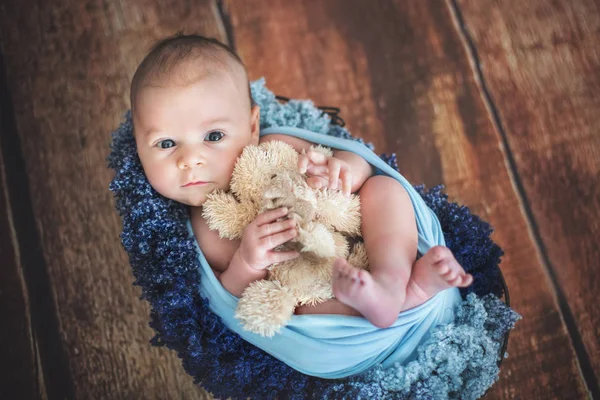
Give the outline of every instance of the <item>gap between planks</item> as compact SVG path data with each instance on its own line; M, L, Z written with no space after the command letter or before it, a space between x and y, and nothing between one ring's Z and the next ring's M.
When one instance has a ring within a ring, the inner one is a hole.
M571 309L558 281L535 219L528 199L519 175L515 160L509 143L507 134L490 91L485 80L476 46L467 28L457 0L445 0L460 38L466 50L468 60L472 67L475 81L480 89L484 104L490 115L492 124L499 134L501 151L505 156L507 170L527 226L543 270L550 284L555 302L558 306L560 317L567 330L576 354L577 366L588 391L595 398L600 398L600 389L593 370L591 362L576 324Z
M31 343L34 359L37 392L41 399L54 398L74 398L74 386L68 364L68 358L59 331L59 323L46 263L41 252L41 239L37 233L27 175L16 124L14 120L14 111L3 54L0 48L0 85L2 96L0 100L0 112L6 115L6 119L0 127L3 130L0 149L6 185L5 191L7 210L19 271L19 275L23 290L24 300L29 310L27 318L31 333Z

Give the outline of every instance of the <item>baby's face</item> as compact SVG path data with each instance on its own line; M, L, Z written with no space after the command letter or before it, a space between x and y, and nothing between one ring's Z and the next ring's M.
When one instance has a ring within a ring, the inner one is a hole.
M250 111L247 89L225 74L207 76L194 83L184 86L146 87L139 92L135 104L134 121L137 150L148 181L156 191L166 197L191 206L199 206L203 204L208 194L216 189L228 190L231 177L236 160L246 145L258 144L259 130L259 108L255 107Z

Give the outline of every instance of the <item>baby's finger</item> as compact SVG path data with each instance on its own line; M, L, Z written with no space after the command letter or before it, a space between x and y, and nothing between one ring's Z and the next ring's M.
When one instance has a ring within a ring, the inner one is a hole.
M272 251L269 256L269 264L291 260L296 258L301 254L297 251L288 251L282 252Z
M329 171L328 175L329 179L329 188L332 189L337 189L338 185L338 179L340 176L341 164L338 160L334 159L330 159L328 165Z
M260 214L256 217L255 222L258 227L271 222L288 214L288 210L286 206L274 209L268 210Z
M304 154L299 154L298 159L298 170L300 174L306 173L307 170L310 162L308 155Z
M328 182L327 178L319 176L312 176L308 178L307 177L307 182L308 186L314 189L320 189L327 186Z
M327 164L328 156L320 152L315 151L313 150L309 150L307 154L309 159L314 163L319 165L323 165Z
M316 165L312 163L310 163L307 169L306 174L309 176L316 176L327 177L328 175L328 167L325 165Z
M294 238L297 234L296 228L291 228L291 229L278 233L264 237L259 240L259 246L266 251L271 250L276 247L285 243Z
M284 220L270 223L262 225L258 229L257 237L260 238L287 230L296 226L296 221L292 219L286 219Z
M347 169L346 170L342 170L341 174L341 180L342 190L344 194L344 195L348 196L351 194L352 178L351 172Z

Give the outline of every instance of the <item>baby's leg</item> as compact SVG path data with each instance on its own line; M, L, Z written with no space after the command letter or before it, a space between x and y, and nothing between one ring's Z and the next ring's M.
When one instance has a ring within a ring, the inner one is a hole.
M466 275L449 250L441 247L435 247L416 263L418 236L413 207L407 192L397 180L384 176L375 176L367 180L359 192L361 202L362 232L370 268L370 273L352 266L342 259L337 259L334 265L333 290L337 299L357 310L372 323L379 327L388 327L396 320L399 312L423 303L439 291L452 286L466 285Z
M373 324L379 327L389 327L396 319L405 301L407 287L411 274L412 266L416 259L418 235L414 213L411 201L403 187L394 179L384 176L375 176L368 179L359 191L361 205L362 233L371 273L356 268L339 258L334 264L333 287L334 294L338 300L356 309Z

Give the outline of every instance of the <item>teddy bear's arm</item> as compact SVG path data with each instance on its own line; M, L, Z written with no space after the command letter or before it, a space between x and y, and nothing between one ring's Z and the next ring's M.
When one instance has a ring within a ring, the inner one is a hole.
M241 238L243 234L245 227L253 221L258 213L258 205L252 202L246 202L242 203L238 202L232 194L218 190L209 194L203 205L203 211L202 215L211 230L218 230L220 238L226 238L232 240Z

